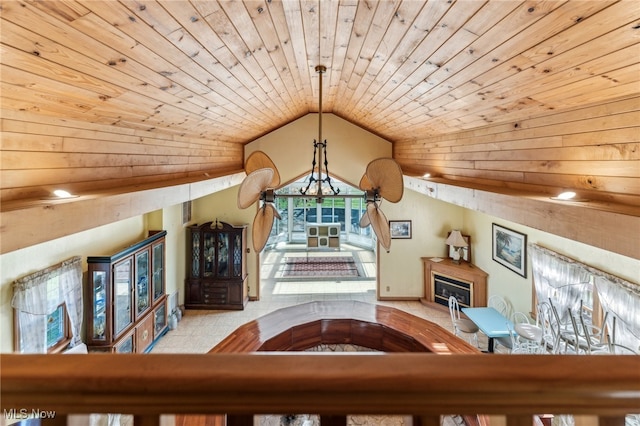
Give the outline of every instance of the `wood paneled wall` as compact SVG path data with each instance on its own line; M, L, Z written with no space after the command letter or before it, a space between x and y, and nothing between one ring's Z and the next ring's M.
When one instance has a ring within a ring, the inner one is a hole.
M482 184L551 195L556 195L559 189L573 189L583 198L640 206L640 110L640 97L636 96L561 112L553 112L533 118L486 126L467 131L445 134L419 140L404 140L394 143L394 156L406 171L421 175L428 172L435 176L466 183Z
M84 194L135 185L141 187L146 185L159 186L162 181L175 184L181 180L203 180L211 176L229 173L243 168L243 146L237 143L223 142L212 143L208 140L160 131L153 131L77 121L31 113L3 109L0 129L2 133L2 151L0 177L0 198L3 202L20 199L51 197L50 191L60 188L76 193Z

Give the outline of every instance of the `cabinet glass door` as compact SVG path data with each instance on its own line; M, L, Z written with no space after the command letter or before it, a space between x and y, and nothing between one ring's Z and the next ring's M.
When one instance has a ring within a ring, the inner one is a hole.
M153 271L152 278L153 298L154 302L161 297L164 293L164 273L163 269L164 259L164 243L160 243L153 246L152 251L152 263Z
M200 236L199 232L193 230L191 231L192 243L192 254L191 277L199 277L200 273L201 254L200 251Z
M130 258L113 266L114 267L114 330L116 336L127 328L133 322L132 315L132 259Z
M156 336L163 331L167 324L167 317L166 302L157 307L154 313L155 316L154 321L154 336Z
M240 234L236 234L234 237L233 250L233 277L240 277L242 273L242 239Z
M150 307L149 270L149 251L146 250L135 255L136 263L135 275L136 277L136 316L138 316Z
M134 344L133 339L134 338L133 333L132 334L128 336L120 343L115 347L115 352L118 353L133 353L134 348Z
M106 284L107 275L106 271L93 271L92 281L93 301L93 311L92 340L106 340L105 330L106 328L106 311L107 307L106 292L107 282Z
M207 277L214 275L215 267L215 256L216 252L215 247L215 240L216 242L215 234L208 232L204 234L204 267L203 276Z
M218 233L218 264L217 275L221 277L225 277L229 276L229 269L230 263L229 254L229 233Z

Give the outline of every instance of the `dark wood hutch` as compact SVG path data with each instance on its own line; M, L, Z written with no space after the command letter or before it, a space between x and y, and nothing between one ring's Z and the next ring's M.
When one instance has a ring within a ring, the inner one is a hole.
M185 281L185 309L225 309L242 310L248 301L248 276L246 264L247 241L247 225L236 226L228 223L215 221L189 227L187 234L187 277Z

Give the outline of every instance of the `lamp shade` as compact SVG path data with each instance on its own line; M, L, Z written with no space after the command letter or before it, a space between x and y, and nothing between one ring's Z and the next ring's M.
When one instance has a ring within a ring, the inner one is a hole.
M448 245L455 247L466 247L469 245L468 244L464 238L459 230L452 230L449 236L445 242Z

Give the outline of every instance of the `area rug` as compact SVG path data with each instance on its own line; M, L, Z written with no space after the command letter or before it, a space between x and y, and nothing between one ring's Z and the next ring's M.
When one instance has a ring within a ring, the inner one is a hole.
M310 257L303 256L299 257L286 257L283 271L283 277L355 277L359 276L358 270L356 266L354 258L350 256L332 256Z

